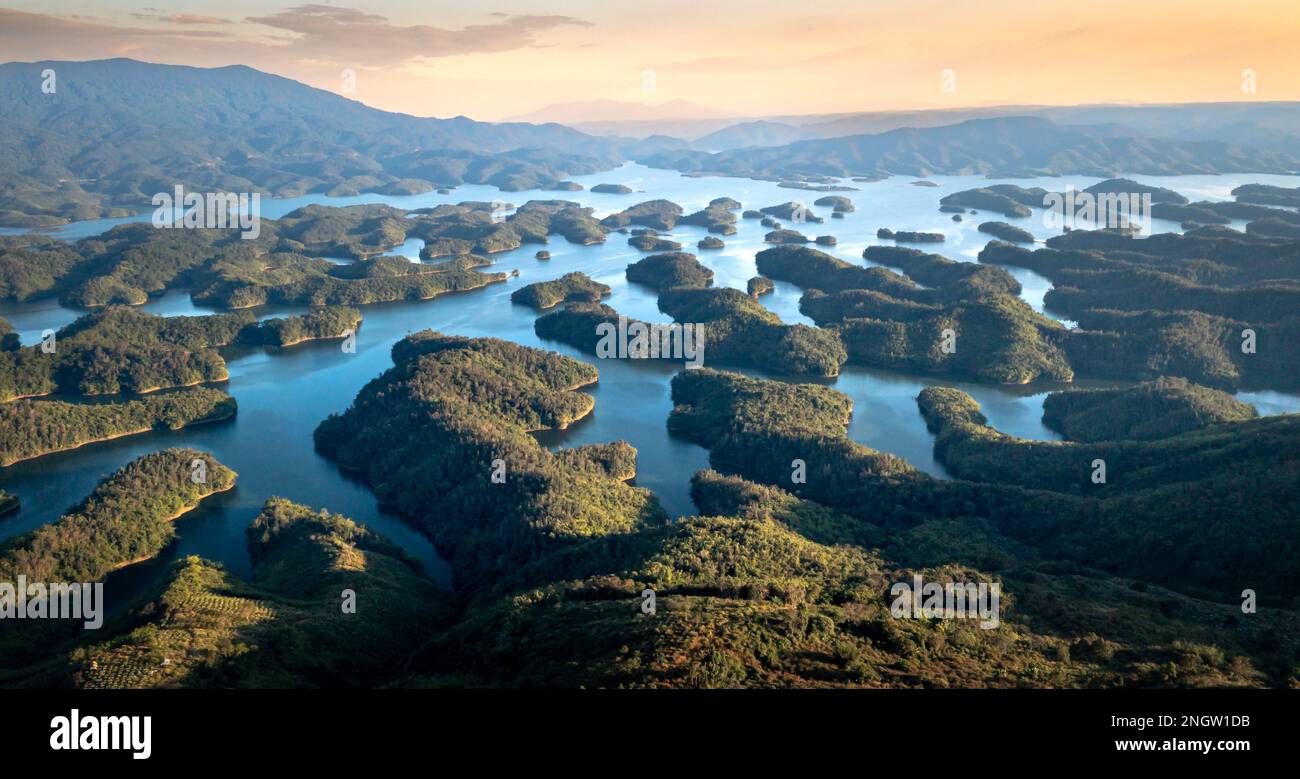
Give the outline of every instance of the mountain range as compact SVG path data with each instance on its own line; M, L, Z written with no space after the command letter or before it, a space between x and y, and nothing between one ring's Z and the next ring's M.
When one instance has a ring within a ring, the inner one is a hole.
M891 175L990 174L1007 176L1290 172L1300 168L1300 103L1151 106L1014 107L744 120L707 116L711 110L682 101L636 107L659 124L711 129L690 139L661 133L598 136L556 123L482 122L463 117L426 118L378 110L346 97L246 67L194 68L118 60L0 64L0 99L6 107L4 142L0 147L0 227L37 227L144 211L155 194L181 185L199 191L260 192L279 197L303 195L413 194L470 183L517 191L550 187L569 177L609 170L629 159L684 172L801 180ZM611 100L551 108L580 118L628 108Z

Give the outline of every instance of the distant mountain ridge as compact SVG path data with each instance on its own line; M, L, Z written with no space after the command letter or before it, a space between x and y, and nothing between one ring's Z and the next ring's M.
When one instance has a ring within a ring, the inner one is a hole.
M1075 174L1109 177L1124 172L1152 175L1243 172L1288 173L1300 169L1300 158L1284 152L1263 151L1216 141L1182 141L1128 136L1124 127L1109 125L1091 127L1064 125L1036 117L1001 117L989 119L974 119L952 125L926 128L902 128L881 133L802 141L774 147L744 148L712 153L697 151L663 151L637 159L645 164L690 173L709 173L770 179L816 180L831 177L872 177L884 175L992 175L1012 177Z
M5 105L4 144L0 157L0 225L27 226L103 216L147 205L152 194L180 183L193 188L265 192L282 197L314 192L353 194L366 191L404 193L464 183L487 183L510 191L545 185L565 177L609 169L622 160L617 141L594 138L562 125L492 124L464 118L432 119L381 111L333 93L242 66L206 69L117 59L88 62L8 63L0 66L0 104ZM42 71L55 71L54 93L42 92Z

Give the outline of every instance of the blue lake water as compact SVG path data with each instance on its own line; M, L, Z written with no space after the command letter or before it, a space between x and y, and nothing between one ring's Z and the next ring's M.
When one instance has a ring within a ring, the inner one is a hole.
M305 344L279 351L241 348L225 351L231 377L224 387L239 401L239 414L231 421L101 443L0 469L0 486L22 498L22 511L0 521L0 538L10 537L54 520L85 496L98 480L138 455L171 445L206 449L240 474L235 490L212 498L177 522L180 539L159 560L123 571L123 580L140 579L181 555L201 554L245 575L251 570L243 532L268 497L277 495L354 518L393 538L422 562L428 574L446 584L450 568L420 532L400 518L380 512L370 491L313 451L311 433L326 415L344 410L361 387L391 365L388 351L406 334L427 328L467 336L491 336L553 350L597 364L601 381L587 390L596 398L595 412L566 431L538 434L544 444L555 447L625 439L639 450L637 484L653 489L672 515L693 514L688 485L693 473L708 466L707 450L669 435L664 422L672 408L669 383L676 370L670 365L634 360L599 360L561 344L540 341L532 331L537 312L511 303L510 294L523 285L579 269L614 290L606 302L630 317L666 323L653 291L627 282L623 270L645 254L627 246L625 236L613 233L604 245L582 247L553 236L550 261L535 260L536 245L493 256L496 271L519 270L519 277L472 292L427 301L366 306L354 353L344 353L336 342ZM996 428L1027 439L1058 440L1041 422L1043 397L1059 387L1041 384L1014 387L977 384L850 367L828 384L855 400L849 437L867 446L902 456L922 471L947 478L932 454L933 440L916 409L915 395L927 385L956 386L974 395ZM522 202L561 197L593 206L598 217L650 198L668 198L692 212L718 196L731 196L751 209L796 200L810 203L822 195L747 179L690 177L630 164L617 170L573 179L584 185L620 182L640 191L629 195L539 192L503 193L489 187L463 186L447 195L328 197L317 196L263 201L262 216L275 218L309 203L336 205L382 202L409 209L470 200ZM1009 220L1043 239L1055 234L1038 215L1017 221L990 214L968 215L958 224L936 209L943 194L993 182L969 177L933 177L938 187L913 186L911 178L898 177L840 194L854 200L856 212L831 220L829 208L812 207L827 220L822 224L787 225L810 235L835 234L839 242L829 253L860 265L862 249L883 242L874 236L878 228L944 232L949 237L943 246L918 247L970 262L991 237L975 230L982 220ZM742 289L755 272L754 258L768 229L743 218L722 250L695 250L704 228L681 226L670 234L715 271L715 285ZM0 306L27 345L81 315L52 301ZM1230 188L1247 181L1299 185L1298 176L1131 177L1200 197L1227 199ZM812 323L798 311L800 288L780 282L762 301L786 322ZM193 305L184 291L172 291L150 301L143 309L165 316L215 313ZM1300 397L1273 392L1242 393L1265 414L1300 412ZM1025 286L1024 298L1039 311L1049 283L1034 273L1013 270ZM126 220L96 220L72 225L53 234L68 240L96 234ZM1008 182L1054 190L1088 187L1096 178L1066 177ZM390 252L418 261L420 241L414 240ZM281 308L256 311L262 317L300 311ZM1157 223L1156 231L1178 231L1177 224Z

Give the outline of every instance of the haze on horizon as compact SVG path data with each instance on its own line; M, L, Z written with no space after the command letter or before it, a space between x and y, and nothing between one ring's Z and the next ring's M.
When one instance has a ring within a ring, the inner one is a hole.
M247 0L191 0L154 5L124 0L11 0L0 8L0 61L126 57L153 62L207 67L241 64L344 93L344 70L356 73L353 97L371 106L418 115L503 120L558 104L610 101L654 106L684 100L716 116L753 116L1021 104L1148 103L1300 99L1300 58L1289 54L1300 34L1300 8L1291 0L1262 0L1247 5L1199 0L1134 4L1105 0L1072 9L1022 0L996 0L978 5L941 0L846 3L818 0L767 5L731 0L593 4L576 0L524 0L474 7L463 3L343 0L340 4L273 5ZM1255 92L1242 91L1245 70L1254 73Z

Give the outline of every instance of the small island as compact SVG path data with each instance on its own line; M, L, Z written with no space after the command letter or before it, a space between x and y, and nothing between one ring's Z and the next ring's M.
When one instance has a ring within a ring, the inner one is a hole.
M627 280L658 290L664 290L674 287L706 287L712 285L713 271L701 264L693 254L682 252L671 252L652 255L628 266L626 272Z
M980 224L977 229L981 232L992 235L997 239L1013 243L1035 243L1035 238L1031 233L1021 228L999 221L988 221Z
M513 292L510 301L540 310L551 308L562 303L577 302L597 302L603 297L611 294L611 288L607 285L596 282L581 272L571 272L555 280L531 283Z
M880 228L877 232L877 237L883 239L891 239L898 242L917 243L942 243L947 239L943 233L906 231L893 231L887 228Z
M760 275L750 278L747 282L747 293L753 297L757 298L763 295L772 293L774 290L774 282L770 279Z

